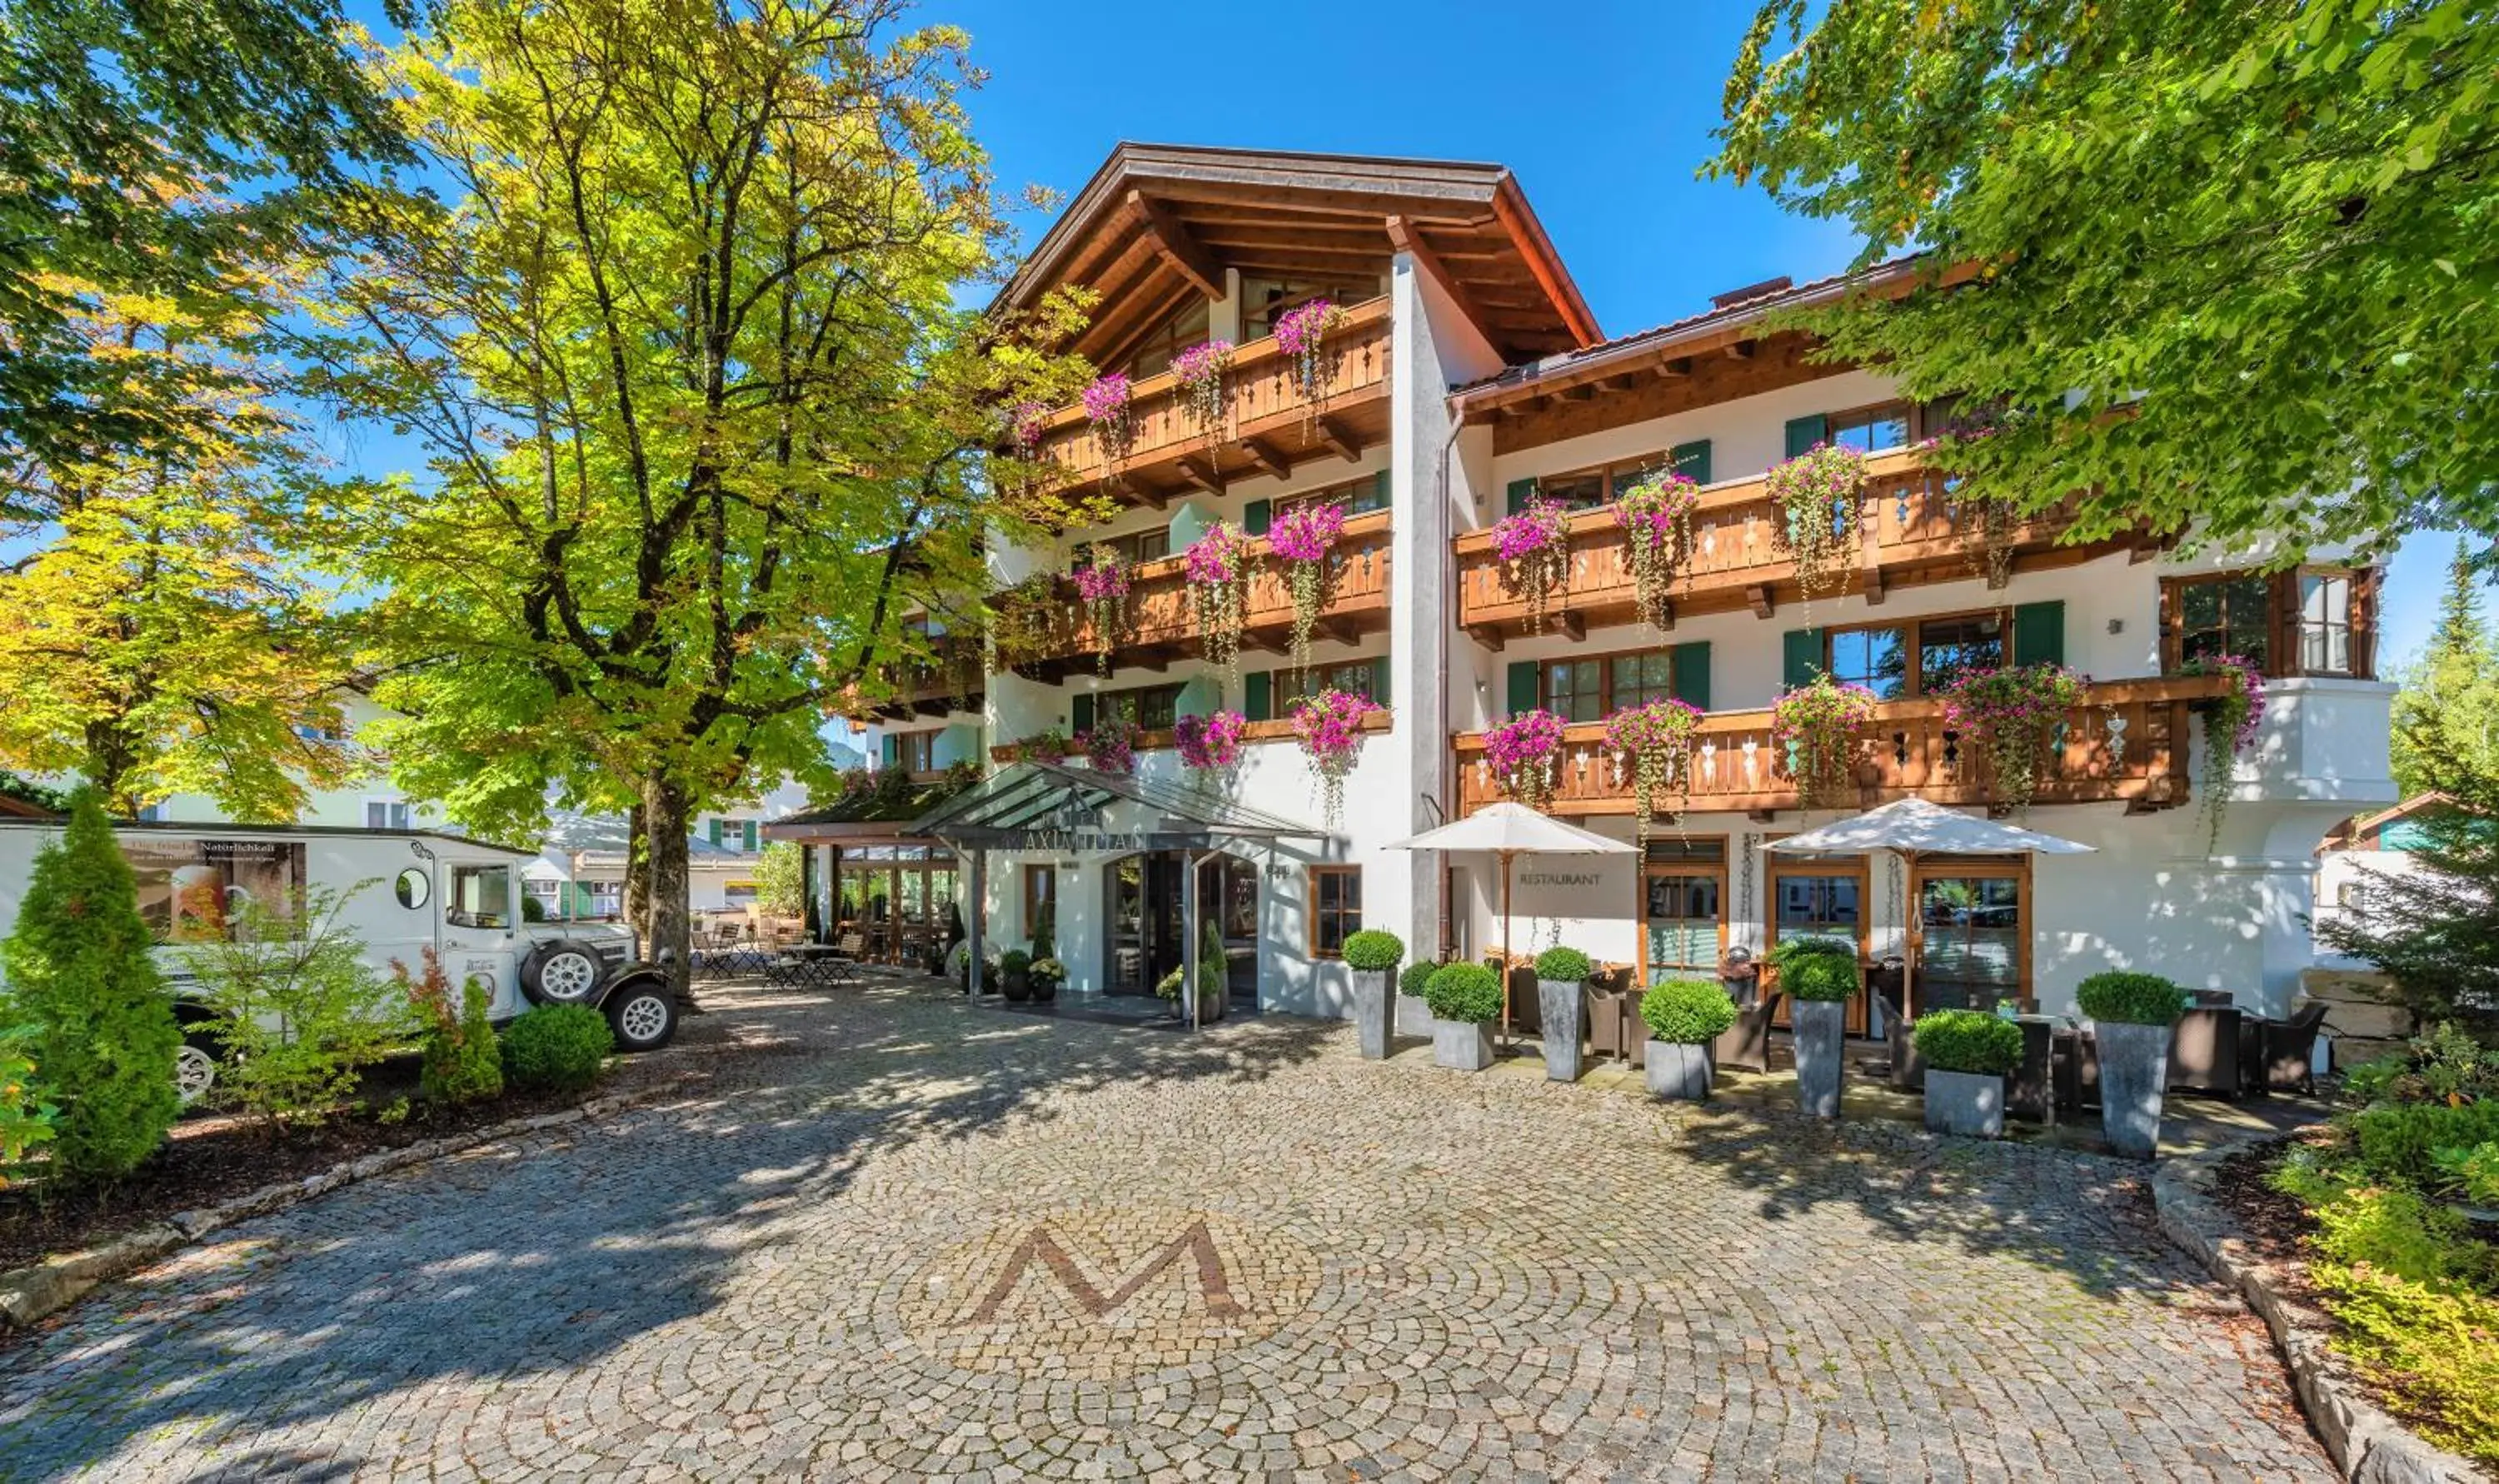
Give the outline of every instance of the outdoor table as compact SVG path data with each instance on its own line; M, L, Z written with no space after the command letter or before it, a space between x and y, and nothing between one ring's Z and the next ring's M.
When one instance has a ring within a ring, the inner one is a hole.
M836 947L818 944L798 944L784 948L767 961L766 974L774 981L804 988L828 989L856 981L856 959Z

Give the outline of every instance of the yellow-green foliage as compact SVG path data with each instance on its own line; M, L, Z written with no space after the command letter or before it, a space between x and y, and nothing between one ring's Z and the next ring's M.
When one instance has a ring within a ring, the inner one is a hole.
M2499 1466L2499 1304L2488 1291L2494 1266L2487 1245L2462 1238L2456 1217L2406 1192L2365 1186L2317 1210L2320 1226L2311 1276L2341 1328L2334 1344L2387 1389L2392 1401L2428 1437L2488 1466Z

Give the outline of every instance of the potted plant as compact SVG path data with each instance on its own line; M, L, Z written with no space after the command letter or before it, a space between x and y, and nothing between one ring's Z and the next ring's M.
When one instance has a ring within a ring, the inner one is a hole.
M1912 1031L1913 1044L1924 1066L1924 1121L1931 1132L1993 1139L2002 1137L2004 1116L2004 1078L2020 1065L2025 1044L2018 1023L1982 1011L1942 1008L1918 1017Z
M1196 1020L1202 1026L1222 1018L1228 991L1228 959L1222 942L1220 926L1211 915L1206 919L1200 941L1197 1012ZM1185 964L1172 968L1155 987L1158 995L1175 1003L1175 1018L1187 1020L1187 1010L1179 1003Z
M1777 975L1776 985L1791 1001L1791 1025L1801 1105L1811 1116L1834 1119L1839 1115L1843 1069L1844 1006L1862 987L1855 947L1834 939L1805 937L1782 941L1768 956Z
M1580 1072L1584 1009L1583 985L1595 969L1585 952L1559 945L1541 953L1536 960L1543 1051L1549 1081L1575 1081Z
M1389 1052L1395 1007L1389 982L1404 957L1404 943L1393 934L1379 929L1363 929L1345 938L1342 951L1344 959L1352 973L1355 1017L1361 1057L1365 1059L1384 1059Z
M1029 985L1029 997L1032 1002L1046 1004L1055 1001L1056 992L1065 980L1065 969L1055 957L1037 957L1031 963L1027 971Z
M1007 1001L1020 1003L1028 1000L1030 990L1028 971L1032 956L1023 949L1012 949L1002 954L999 965L1002 992Z
M1711 980L1674 979L1653 985L1641 998L1639 1012L1650 1034L1643 1057L1649 1093L1662 1099L1700 1101L1709 1096L1713 1076L1709 1046L1736 1023L1738 1011L1721 984Z
M1425 987L1432 975L1444 965L1438 961L1419 959L1405 966L1400 976L1398 986L1397 1026L1413 1034L1429 1035L1432 1016L1425 1000Z
M2086 978L2077 988L2077 1006L2093 1023L2105 1138L2119 1153L2149 1159L2158 1148L2172 1028L2188 1007L2187 991L2160 975L2108 970Z
M1434 1016L1434 1058L1437 1065L1467 1071L1482 1071L1492 1064L1494 1049L1491 1022L1501 1015L1504 995L1501 983L1492 970L1473 963L1454 963L1439 968L1425 984L1424 997Z

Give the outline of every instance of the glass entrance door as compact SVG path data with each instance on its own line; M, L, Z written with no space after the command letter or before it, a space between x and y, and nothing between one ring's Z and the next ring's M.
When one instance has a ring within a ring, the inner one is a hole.
M1793 865L1773 865L1769 881L1772 902L1771 944L1798 937L1831 938L1846 943L1864 952L1866 877L1862 860L1844 865L1801 862ZM1866 997L1862 985L1848 1003L1845 1023L1848 1034L1866 1035ZM1789 1002L1782 1000L1777 1013L1777 1024L1788 1024Z
M1650 986L1670 979L1716 978L1724 949L1723 873L1704 874L1650 868L1644 886L1643 982Z
M1994 1011L2005 999L2028 1006L2027 964L2028 917L2020 869L2016 865L1981 867L1922 867L1918 873L1913 1005L1920 1011L1949 1008Z

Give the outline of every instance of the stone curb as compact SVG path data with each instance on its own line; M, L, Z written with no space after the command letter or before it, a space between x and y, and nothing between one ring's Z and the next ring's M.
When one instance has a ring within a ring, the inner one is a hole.
M2373 1402L2347 1363L2329 1351L2330 1319L2321 1311L2295 1299L2282 1266L2262 1262L2239 1235L2228 1213L2208 1193L2220 1162L2249 1147L2243 1145L2204 1153L2161 1160L2151 1176L2158 1226L2166 1237L2240 1294L2266 1324L2288 1371L2302 1406L2342 1475L2355 1484L2480 1484L2485 1477L2471 1462L2427 1443Z
M99 1246L0 1274L0 1329L25 1329L69 1306L99 1284L137 1270L221 1228L253 1216L276 1211L359 1181L503 1139L613 1114L675 1089L664 1084L641 1092L592 1099L574 1108L533 1115L365 1156L301 1179L271 1184L212 1207L183 1211Z

